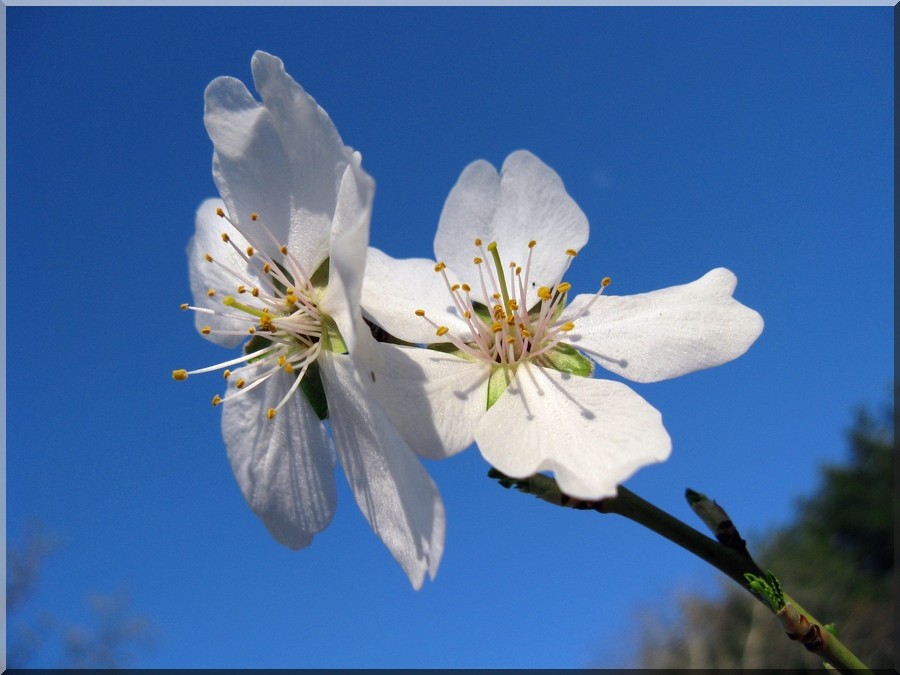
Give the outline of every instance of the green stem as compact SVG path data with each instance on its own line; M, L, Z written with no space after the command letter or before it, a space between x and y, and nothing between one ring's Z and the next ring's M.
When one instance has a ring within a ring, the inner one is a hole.
M510 478L492 468L488 475L497 480L505 487L515 487L519 490L534 495L554 505L576 509L619 514L663 536L718 569L736 582L781 618L782 614L751 590L746 574L763 577L767 574L758 566L743 546L727 546L703 534L620 485L617 496L594 502L574 499L561 492L555 480L542 474L519 480ZM868 670L867 666L810 614L785 593L784 602L798 611L823 637L822 644L811 650L840 672Z

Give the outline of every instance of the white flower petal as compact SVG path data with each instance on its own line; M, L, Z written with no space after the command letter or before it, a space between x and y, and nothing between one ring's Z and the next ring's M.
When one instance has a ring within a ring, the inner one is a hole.
M436 336L434 327L423 318L415 315L416 309L423 309L428 317L437 324L448 326L451 334L464 341L471 340L472 334L463 318L459 315L443 277L434 270L435 262L423 258L396 259L375 248L369 247L361 300L364 313L390 334L405 341L420 344L427 344L446 340ZM452 285L457 281L452 275L448 275Z
M213 175L230 216L238 222L253 244L261 249L272 244L259 225L263 224L271 230L280 243L286 243L309 275L327 256L332 221L341 177L351 158L351 150L343 144L327 113L286 73L280 59L258 51L252 59L254 82L263 99L260 105L240 81L230 77L217 78L206 89L205 124L214 145ZM249 215L259 213L258 222L251 221Z
M208 199L198 208L196 216L196 230L187 248L191 289L194 305L218 312L228 312L221 302L224 295L230 293L242 282L222 267L241 273L253 285L259 285L255 274L249 271L243 258L229 245L222 240L221 235L225 232L241 249L247 246L246 240L225 219L218 217L216 209L225 207L220 199ZM227 347L234 347L247 337L246 330L250 325L245 321L227 316L196 312L195 323L198 333L205 325L215 330L234 330L244 332L237 335L223 335L213 332L201 335L214 343ZM223 266L206 261L205 254L209 254L217 261ZM216 295L208 296L209 289L216 290Z
M330 250L329 279L320 308L335 321L348 348L352 353L355 343L355 328L359 314L360 299L366 260L372 204L374 196L374 181L359 166L355 159L345 170L336 207Z
M330 415L330 422L338 454L359 507L370 524L403 568L414 588L420 589L427 571L434 579L443 550L445 529L444 507L434 483L381 409L368 397L349 356L326 353L320 360Z
M762 332L763 322L760 314L731 298L737 281L728 269L716 268L692 283L630 296L600 296L585 315L575 321L575 328L566 339L575 347L584 350L604 368L637 382L655 382L724 363L743 355ZM563 318L573 316L591 300L591 295L579 295L566 309Z
M357 343L361 349L354 353L364 381L372 396L390 417L397 429L415 453L429 459L444 459L468 447L473 443L475 425L486 409L489 368L483 363L428 349L403 347L375 341L370 338Z
M222 430L228 454L235 476L248 503L278 542L295 550L307 546L315 535L327 527L336 509L335 454L324 427L301 391L296 392L272 420L266 418L266 411L279 403L292 383L292 378L281 371L259 386L223 403ZM241 374L240 370L233 372L230 382L236 381Z
M545 470L553 471L563 492L575 498L594 500L615 495L617 487L640 467L666 459L671 449L671 441L662 424L660 413L624 384L612 381L577 377L525 363L519 367L515 377L507 390L482 418L476 429L475 438L485 459L502 472L516 478L523 478Z
M567 193L559 176L530 152L519 150L507 156L499 175L489 163L479 160L466 167L446 200L435 239L435 253L438 260L446 263L462 281L466 281L475 289L480 288L472 260L478 253L473 243L477 237L486 245L496 240L501 258L506 265L513 261L524 267L528 258L530 240L538 242L532 252L531 269L528 300L529 307L536 301L535 289L543 285L552 286L558 282L568 261L566 249L579 250L588 241L589 227L585 215Z

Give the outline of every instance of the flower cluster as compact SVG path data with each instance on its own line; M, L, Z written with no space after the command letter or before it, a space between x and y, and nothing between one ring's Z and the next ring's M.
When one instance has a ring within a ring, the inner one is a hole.
M512 152L499 172L481 160L467 166L445 202L434 241L435 260L393 258L367 244L375 183L362 168L360 155L344 144L327 114L285 71L279 59L258 51L251 62L259 103L239 80L216 78L206 90L205 123L214 146L213 173L221 198L204 201L197 213L196 230L188 248L193 304L187 304L203 337L228 348L244 343L241 355L213 366L172 372L175 380L220 369L227 389L211 399L223 408L222 427L229 459L246 500L279 542L300 549L328 525L336 506L334 469L338 458L362 512L417 588L437 570L444 544L444 509L438 490L416 457L445 458L476 443L487 462L515 479L552 470L562 490L575 498L595 500L615 495L616 487L641 467L667 458L672 445L658 411L623 382L593 377L595 364L633 382L654 382L725 363L743 354L762 332L761 316L733 299L736 277L721 267L688 284L633 296L608 295L609 278L599 279L597 292L575 295L565 275L589 236L587 218L567 193L558 175L528 151Z

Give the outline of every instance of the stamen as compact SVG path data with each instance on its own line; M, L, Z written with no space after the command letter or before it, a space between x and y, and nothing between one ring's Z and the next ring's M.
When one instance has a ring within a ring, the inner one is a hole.
M184 369L172 370L172 377L177 380L187 379L190 375L223 369L223 379L235 382L226 397L215 395L211 402L216 406L234 397L244 395L283 370L294 379L281 403L265 412L269 420L295 394L309 365L315 361L321 349L322 319L312 293L312 287L298 262L290 253L287 246L278 242L263 222L256 225L270 237L275 248L259 249L234 238L227 231L220 234L222 241L233 248L248 266L244 269L236 269L206 253L203 259L217 265L236 280L235 295L249 294L257 301L253 304L239 303L233 295L224 295L221 309L194 307L186 303L180 305L182 310L191 309L200 313L252 323L246 330L220 329L207 325L200 329L202 334L233 335L252 335L264 330L268 344L262 348L217 365L190 371ZM218 208L215 213L230 223L249 244L249 239L241 227L229 218L223 209ZM243 364L236 380L230 380L232 372L226 367ZM220 292L212 288L207 291L207 297L217 296ZM266 251L279 251L283 258L269 256ZM255 212L250 214L251 221L257 221L260 216ZM257 277L262 280L261 288L254 285Z

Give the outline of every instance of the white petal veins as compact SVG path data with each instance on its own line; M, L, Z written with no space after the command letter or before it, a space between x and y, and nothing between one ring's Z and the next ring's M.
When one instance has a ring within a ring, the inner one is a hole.
M615 495L616 487L641 467L667 458L671 449L671 441L663 426L660 413L626 385L612 381L577 377L538 367L526 362L518 367L515 377L507 390L479 421L474 436L486 460L502 472L516 478L523 478L545 470L553 471L563 492L576 498L594 500Z
M587 312L577 320L568 340L573 346L586 352L602 367L636 382L655 382L728 362L744 354L761 333L764 322L759 314L732 298L737 279L728 269L716 268L692 283L630 296L604 296L597 299ZM591 295L579 295L565 311L576 314L593 299Z

